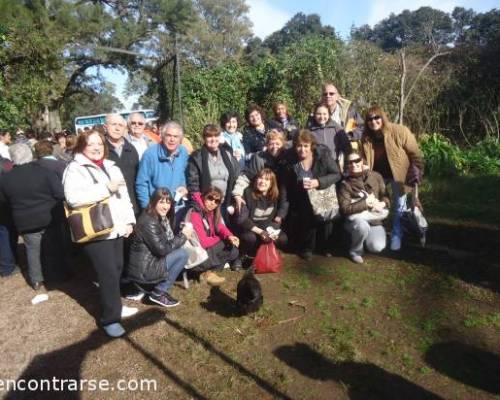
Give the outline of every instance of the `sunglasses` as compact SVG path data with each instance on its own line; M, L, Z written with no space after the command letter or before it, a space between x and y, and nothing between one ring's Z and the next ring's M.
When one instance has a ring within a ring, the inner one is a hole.
M210 201L217 203L215 204L219 204L221 203L221 199L216 197L212 195L207 195L206 198L209 202Z
M325 96L329 96L327 95L332 96L333 96L337 94L336 92L324 92L323 95Z
M358 159L353 159L348 161L349 164L356 164L362 161L362 159L360 158L356 158Z
M144 122L139 122L134 121L130 122L131 125L135 125L142 126L144 125Z
M382 117L379 115L375 115L373 116L369 116L367 119L368 122L370 122L374 120L380 120Z

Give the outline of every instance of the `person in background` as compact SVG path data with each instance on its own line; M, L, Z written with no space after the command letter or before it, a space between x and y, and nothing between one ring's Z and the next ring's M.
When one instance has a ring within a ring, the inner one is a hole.
M362 140L362 153L370 170L378 172L390 186L392 191L392 227L390 249L394 251L400 250L403 233L401 226L401 216L406 207L406 193L410 192L412 185L420 183L423 174L424 160L415 137L406 126L389 122L386 114L381 107L375 105L369 108L365 116L365 128Z
M368 220L362 212L370 210L373 214L380 213L389 206L389 199L387 195L383 178L379 173L364 168L363 160L358 153L353 152L347 156L346 161L348 168L348 176L339 184L338 191L339 208L342 215L347 217L344 226L351 236L351 243L349 251L349 255L352 261L356 263L363 263L364 244L369 252L377 253L382 251L386 245L386 233L381 219L374 219Z
M189 156L185 147L181 144L183 136L183 129L179 123L171 121L163 125L160 131L162 140L159 144L149 147L144 153L140 163L136 181L136 189L138 201L141 209L147 208L149 200L155 191L161 187L166 187L174 196L174 198L184 198L188 193L186 186L186 177L185 173Z
M249 160L252 155L264 149L266 140L266 135L274 126L265 119L265 113L258 105L252 104L247 109L245 113L246 125L243 131L243 145L245 149L246 159Z
M11 140L12 140L10 132L5 130L0 130L0 156L6 159L10 160L9 145L11 144Z
M153 140L145 133L146 121L143 114L138 112L132 112L128 117L128 133L126 138L135 148L138 154L139 162L144 152L151 146L157 143Z
M136 221L123 174L113 161L107 159L108 148L106 147L104 135L97 130L89 130L79 134L74 151L74 160L68 164L63 177L64 194L69 207L74 208L108 199L113 223L113 231L107 235L98 237L81 245L85 254L88 256L97 275L102 312L100 323L105 332L111 337L120 337L126 333L121 323L121 318L135 314L139 310L121 305L120 280L124 264L123 249L123 239L131 234Z
M225 222L227 222L227 208L231 203L231 193L237 178L240 172L240 167L238 162L232 154L231 149L219 144L220 132L218 127L209 123L203 129L204 146L192 153L189 159L186 173L187 179L187 187L190 194L199 193L204 191L211 186L215 186L219 188L223 194L221 206L221 211Z
M154 285L154 288L149 296L149 300L164 307L175 307L181 303L171 296L169 291L184 268L188 260L188 253L182 246L193 234L192 227L184 226L179 234L175 235L172 230L174 219L174 199L167 188L158 188L153 195L146 209L141 215L134 230L131 241L129 263L127 269L127 279L140 285Z
M66 134L63 132L59 132L55 134L55 139L56 143L53 147L53 156L60 160L65 161L69 161L71 156L67 153L66 148L66 143L67 139L66 138Z
M54 149L52 143L48 140L40 140L35 145L35 156L37 160L36 163L43 167L48 169L56 173L62 183L63 174L68 162L57 159L54 155Z
M194 203L192 209L188 215L188 220L192 223L193 227L201 246L206 250L209 256L208 260L199 266L192 269L201 273L201 278L206 280L207 284L218 285L225 281L225 278L219 276L212 270L221 270L226 263L230 264L232 270L237 270L241 269L242 265L238 250L239 244L239 239L227 227L222 220L220 209L223 196L221 190L216 187L210 186L201 193L197 192L192 195Z
M292 140L299 131L299 126L295 119L289 114L287 105L283 102L276 102L273 106L274 117L272 121L276 127L276 128L280 130L285 134L286 140Z
M62 277L69 269L69 265L65 264L68 259L64 253L64 249L59 246L61 239L60 235L62 231L60 227L62 215L56 210L61 208L64 195L61 181L54 172L32 162L33 156L30 148L26 143L13 144L9 149L14 166L12 170L2 176L0 195L9 205L15 227L22 237L26 248L29 282L33 289L37 291L41 289L45 280L42 264L46 272L54 277Z
M330 111L330 116L331 120L341 127L346 133L352 143L353 149L358 149L364 126L364 121L362 115L358 113L353 103L349 100L342 97L334 84L330 82L327 82L322 85L322 91L321 102L326 103ZM307 125L309 127L313 119L311 115Z
M286 188L282 183L282 179L283 171L286 160L284 147L285 143L284 134L276 129L272 129L267 135L266 142L266 149L255 154L251 159L247 166L242 172L238 178L234 187L232 194L236 204L237 211L241 210L241 205L244 204L243 192L250 184L262 169L269 168L276 174L281 197L286 198Z
M351 152L351 144L349 138L340 125L330 118L330 109L326 103L319 103L315 105L313 113L313 118L309 128L311 132L314 136L318 144L323 144L329 148L335 160L339 162L340 169L343 171L345 155Z
M14 252L11 243L11 233L12 229L11 212L4 200L0 197L0 276L5 277L21 272L17 266L16 267ZM14 164L10 160L0 156L0 189L1 187L1 179L4 174L12 170Z
M238 114L234 112L227 112L222 115L220 119L220 123L222 130L220 138L220 143L225 143L231 147L233 156L237 159L242 169L245 165L245 150L242 141L242 134L238 130Z
M135 187L139 161L139 156L134 146L125 139L125 135L127 124L121 115L117 114L108 114L106 117L106 122L104 126L106 134L106 143L108 147L108 158L112 161L120 168L125 180L129 196L133 206L136 217L139 213L139 208L137 202Z

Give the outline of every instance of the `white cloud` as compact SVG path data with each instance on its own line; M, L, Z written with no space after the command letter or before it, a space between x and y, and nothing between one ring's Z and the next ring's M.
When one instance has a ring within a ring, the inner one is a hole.
M292 18L293 15L274 7L269 0L248 0L247 3L249 10L248 16L253 24L253 31L255 35L263 39L272 33L282 28L288 20Z
M465 2L457 2L457 0L413 0L410 2L403 0L375 0L371 2L371 12L368 20L368 24L373 25L388 17L392 13L398 14L404 10L407 9L412 11L424 6L427 6L447 12L451 12L455 7L460 6L468 7L466 3L469 3L469 7L475 8L471 2L463 1Z

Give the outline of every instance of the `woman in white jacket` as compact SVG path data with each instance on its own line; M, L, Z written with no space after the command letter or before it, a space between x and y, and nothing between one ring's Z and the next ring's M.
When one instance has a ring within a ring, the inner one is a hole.
M74 151L74 157L65 170L63 178L64 191L67 203L71 208L95 203L109 197L109 204L114 225L114 229L110 234L99 237L82 245L84 251L90 259L97 274L99 286L102 311L100 322L106 333L112 337L122 336L125 332L120 322L122 314L122 309L120 293L120 278L123 267L123 237L127 237L131 234L135 220L133 209L121 171L114 162L106 159L107 153L104 136L96 130L90 130L79 135Z

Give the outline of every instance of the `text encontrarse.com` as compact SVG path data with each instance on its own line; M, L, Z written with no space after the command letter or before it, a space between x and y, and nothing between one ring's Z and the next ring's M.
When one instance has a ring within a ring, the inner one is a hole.
M157 383L155 379L120 379L113 383L106 379L66 379L54 377L50 379L0 379L0 391L83 391L157 391Z

